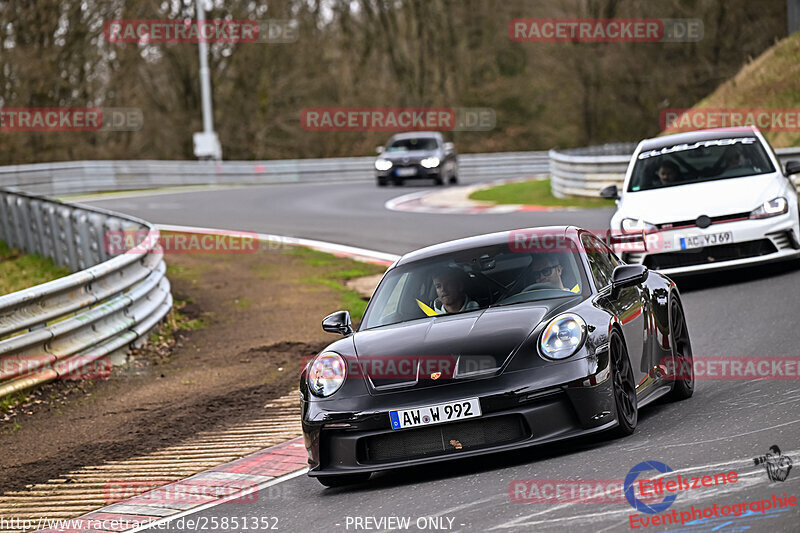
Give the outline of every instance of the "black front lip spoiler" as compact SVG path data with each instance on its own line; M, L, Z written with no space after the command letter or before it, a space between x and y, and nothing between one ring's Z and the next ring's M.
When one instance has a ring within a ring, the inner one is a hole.
M526 440L486 448L467 451L453 454L408 460L396 463L380 464L367 464L354 467L318 470L308 470L308 477L347 475L357 473L369 473L430 464L447 462L462 459L546 445L555 442L588 436L612 429L619 424L616 418L600 426L589 429L583 429L565 434L538 439L532 437Z

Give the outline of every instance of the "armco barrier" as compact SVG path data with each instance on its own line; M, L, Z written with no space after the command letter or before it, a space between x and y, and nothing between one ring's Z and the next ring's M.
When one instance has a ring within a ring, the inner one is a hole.
M371 181L375 179L374 157L257 161L228 161L220 162L198 161L84 161L28 164L0 167L0 187L32 193L56 196L92 192L143 189L189 185L228 184L258 184L292 182L321 182L355 180ZM548 152L535 152L514 152L458 155L459 176L468 180L519 178L548 172Z
M554 149L549 151L551 186L552 193L557 197L575 196L596 197L602 188L614 184L621 188L629 161L636 146L632 143L618 143L582 148L558 150ZM776 149L776 154L783 164L792 159L800 160L800 148L788 148ZM794 174L793 179L797 185L798 176Z
M162 251L153 239L136 252L110 256L104 245L104 234L116 230L147 230L158 236L158 230L145 221L101 209L72 206L37 196L0 189L0 240L27 253L36 253L53 259L56 264L66 265L76 273L59 279L0 297L0 397L62 376L64 372L73 373L103 357L110 357L124 351L144 338L170 310L172 299Z

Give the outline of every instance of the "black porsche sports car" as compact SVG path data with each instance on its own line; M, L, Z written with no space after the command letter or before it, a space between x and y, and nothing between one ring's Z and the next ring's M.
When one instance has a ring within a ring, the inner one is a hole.
M692 362L691 344L679 293L672 280L641 265L626 265L593 233L574 227L547 227L496 233L447 242L406 254L390 267L377 287L357 332L352 329L348 312L341 311L324 318L323 330L343 335L307 363L301 375L302 422L311 475L328 487L364 481L375 471L468 457L607 431L624 436L635 431L639 408L665 395L677 400L691 397L695 380L691 370L670 374L669 364Z

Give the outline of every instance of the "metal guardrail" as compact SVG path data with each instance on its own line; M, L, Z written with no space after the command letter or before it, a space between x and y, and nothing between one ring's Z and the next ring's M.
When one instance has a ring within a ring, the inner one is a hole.
M156 188L189 185L228 184L254 184L351 180L375 180L374 157L341 158L258 161L231 161L217 162L195 161L83 161L19 165L0 167L0 187L32 193L56 196L94 192ZM459 155L459 176L468 179L497 179L516 178L548 172L547 151L533 152L513 152Z
M583 148L560 150L553 149L549 151L551 187L554 196L563 198L569 196L597 197L602 188L615 184L621 189L629 161L637 144L619 143ZM775 149L776 154L783 165L789 160L800 160L800 147ZM798 184L798 175L791 177Z
M72 206L37 196L0 189L0 240L27 253L36 253L53 259L56 264L65 265L76 272L68 276L24 290L0 296L0 397L4 395L75 372L103 357L116 355L141 342L170 309L172 302L162 250L157 244L158 230L146 221L96 208ZM112 256L104 244L107 232L129 231L151 236L135 251Z

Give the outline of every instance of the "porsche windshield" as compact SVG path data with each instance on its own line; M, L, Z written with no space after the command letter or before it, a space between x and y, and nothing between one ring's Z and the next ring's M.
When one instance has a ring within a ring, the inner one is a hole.
M667 146L659 149L642 151L638 156L627 191L634 192L716 180L740 177L774 172L774 168L757 137L739 137L702 141L694 143Z
M387 274L371 300L360 328L365 329L433 316L460 313L468 313L500 305L508 305L545 299L569 297L581 294L586 283L576 253L559 252L518 253L509 251L508 246L466 251L415 262L397 267Z

